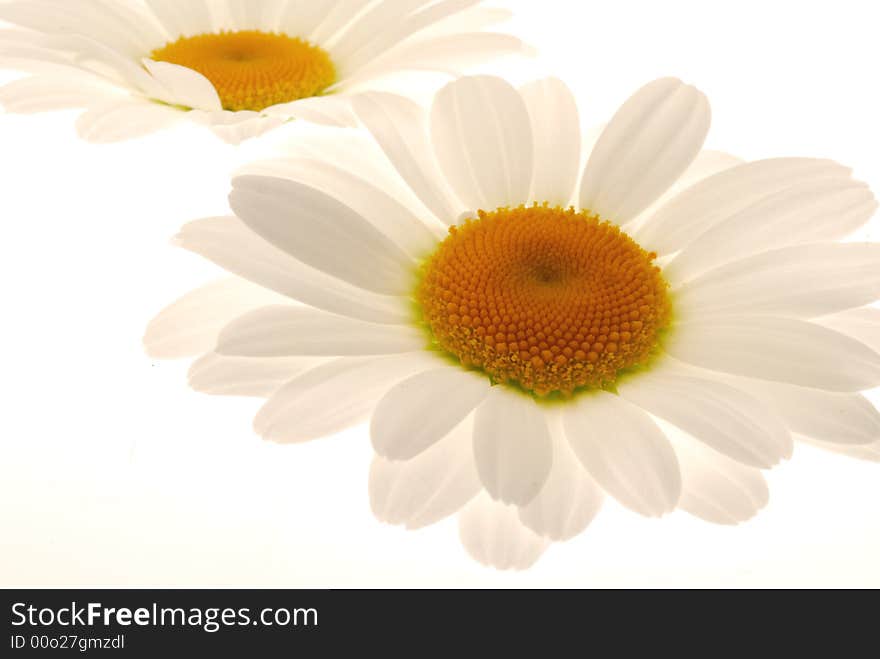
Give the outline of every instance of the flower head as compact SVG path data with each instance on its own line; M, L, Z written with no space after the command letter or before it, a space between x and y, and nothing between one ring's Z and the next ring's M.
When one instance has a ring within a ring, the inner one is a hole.
M212 127L224 139L235 143L293 119L343 126L352 120L345 98L353 88L368 88L378 78L402 71L440 70L446 72L524 49L522 43L511 36L480 31L508 16L504 11L482 7L478 0L459 2L350 0L343 3L327 0L14 0L0 3L0 18L18 27L0 32L0 67L18 69L32 74L0 89L0 102L11 112L33 112L66 108L86 108L77 125L82 136L93 141L114 141L149 133L186 117Z
M793 436L859 457L876 457L880 442L880 415L860 392L880 384L877 310L865 307L880 297L880 245L841 241L865 223L877 208L872 193L842 166L826 160L786 158L749 163L702 149L711 119L704 94L672 78L646 85L624 104L593 146L584 143L576 104L566 86L552 78L517 89L497 78L475 77L456 81L439 92L429 113L397 95L371 93L355 97L353 107L372 139L347 141L346 156L332 161L297 156L253 165L234 180L231 204L236 216L197 221L183 228L178 243L242 277L197 291L164 312L148 329L147 346L159 358L206 352L191 370L192 385L205 392L267 396L255 429L273 442L301 442L324 437L368 419L376 457L369 490L374 511L384 521L417 529L459 512L462 542L474 558L499 568L528 568L552 541L568 540L586 529L608 494L631 511L658 518L678 508L713 523L734 524L750 519L769 497L762 472L792 455Z

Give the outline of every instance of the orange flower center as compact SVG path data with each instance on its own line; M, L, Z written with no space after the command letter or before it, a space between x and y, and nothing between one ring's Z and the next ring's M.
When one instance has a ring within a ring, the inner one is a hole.
M555 394L571 395L580 389L610 388L622 373L645 365L657 351L661 334L672 318L667 283L655 263L656 254L646 252L619 228L588 213L539 205L485 212L450 230L450 234L425 264L416 297L435 343L467 367L484 370L496 383L512 384L542 398Z
M217 91L224 109L234 111L250 110L259 111L271 106L320 95L336 81L336 68L326 51L303 40L284 35L251 30L183 37L156 50L151 55L151 59L180 65L198 71L211 82Z

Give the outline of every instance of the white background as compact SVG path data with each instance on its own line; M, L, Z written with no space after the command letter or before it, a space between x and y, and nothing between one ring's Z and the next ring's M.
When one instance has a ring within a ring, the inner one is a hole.
M373 586L880 586L880 467L800 447L793 460L769 475L773 500L761 517L739 528L715 528L679 513L660 521L645 521L610 503L586 534L570 544L553 546L534 570L506 575L478 567L459 545L454 520L417 534L379 525L369 511L365 484L371 453L364 428L306 446L280 447L263 444L250 430L257 401L203 397L186 389L186 363L150 363L139 344L146 322L169 301L217 274L214 268L168 245L168 239L184 221L224 212L229 173L252 150L228 147L194 125L116 146L91 146L76 139L71 113L23 117L0 114L0 260L3 314L0 323L0 442L0 584ZM604 122L627 95L652 78L673 74L701 87L713 103L714 123L709 145L752 159L780 155L829 156L854 167L857 176L880 188L877 6L866 1L607 1L531 0L505 3L518 12L509 29L541 48L543 59L518 70L516 78L547 71L562 77L577 91L587 123Z

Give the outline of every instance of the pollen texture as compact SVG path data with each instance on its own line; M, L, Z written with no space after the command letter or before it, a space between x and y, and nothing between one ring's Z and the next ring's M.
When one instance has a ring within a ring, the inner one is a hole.
M151 59L181 65L201 73L212 83L217 91L224 109L234 111L259 111L274 105L319 95L336 81L335 67L326 51L303 40L279 34L256 31L238 31L183 37L151 53Z
M539 397L572 394L581 389L610 388L623 372L646 365L658 347L660 335L672 318L667 284L655 263L656 254L648 253L617 227L588 213L537 205L479 213L477 217L451 229L448 237L425 263L416 297L427 325L438 347L457 358L465 367L483 370L496 382L515 385Z

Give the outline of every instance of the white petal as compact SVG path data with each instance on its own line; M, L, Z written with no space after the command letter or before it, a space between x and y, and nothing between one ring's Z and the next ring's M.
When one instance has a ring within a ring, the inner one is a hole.
M524 506L534 499L545 483L553 462L552 443L543 412L533 400L526 395L507 390L503 385L492 388L487 398L477 410L474 433L474 453L479 474L485 488L493 498L506 503Z
M335 165L310 158L288 158L283 161L284 177L296 182L323 192L344 204L365 219L414 258L423 258L434 250L443 236L438 224L436 232L429 229L427 224L405 206L370 182Z
M766 317L731 317L688 322L674 327L665 348L673 357L703 368L756 378L839 392L854 392L872 388L880 383L880 355L857 341L816 324L798 320Z
M880 244L826 243L785 248L753 256L712 270L675 291L676 311L682 318L732 315L769 314L808 319L867 304L880 297Z
M805 438L800 439L810 445L824 450L858 460L880 463L880 441L867 445L847 445L827 443Z
M221 102L218 94L212 83L202 74L186 67L167 62L144 59L143 64L155 79L165 88L169 91L168 95L157 99L176 106L181 106L208 111L217 111L222 110Z
M229 356L262 357L289 356L362 356L396 354L417 351L425 347L426 339L418 329L401 326L373 324L304 307L284 306L268 306L249 313L234 321L224 328L218 339L217 352Z
M182 36L189 36L213 30L213 26L210 12L205 0L189 0L185 2L178 0L146 0L146 3L172 39Z
M180 120L185 114L180 111L166 106L139 100L128 99L124 100L114 100L94 106L78 118L76 126L80 136L87 141L98 143L108 143L141 137L168 127Z
M352 102L354 111L378 143L389 160L425 206L442 222L451 224L466 210L461 203L454 199L441 173L429 140L427 116L425 111L413 101L397 95L373 92L359 95Z
M47 76L34 76L17 80L0 88L0 102L6 111L25 114L66 109L87 107L110 95L119 94L111 86L96 84L83 76L71 76L67 78Z
M752 392L777 411L792 431L803 436L829 443L848 445L866 445L880 440L880 414L873 404L860 394L844 394L756 380L742 380L742 387Z
M353 16L359 15L364 7L369 4L370 0L344 0L336 2L329 6L325 5L324 14L318 22L310 36L309 40L320 45L332 43L340 32L351 23ZM310 3L307 1L297 3L301 7ZM318 4L324 4L322 0L318 0Z
M569 88L561 81L555 78L548 78L525 85L520 90L529 112L535 144L535 168L531 199L539 203L548 202L552 205L567 207L572 203L581 161L581 140L580 119L576 102Z
M278 23L279 30L287 35L310 39L317 26L321 23L335 5L339 4L339 0L290 0L282 11Z
M366 420L378 401L389 388L410 375L432 367L423 355L416 354L370 359L341 359L320 366L292 380L275 393L260 411L255 420L255 430L267 440L282 443L297 443L310 441L335 434Z
M438 2L426 2L422 0L385 0L376 8L374 16L365 16L363 21L345 34L334 51L338 56L344 70L354 71L381 57L403 41L434 24L459 12L479 4L479 0L442 0ZM357 43L357 29L371 18L375 21L375 14L386 16L393 15L394 18L386 22L382 29L371 35L367 34L367 39ZM349 39L354 34L354 39Z
M637 215L627 227L627 233L635 238L638 243L653 250L653 246L640 238L643 228L652 222L655 215L671 201L693 186L710 177L738 166L745 162L740 158L721 151L703 149L698 153L695 159L676 182L662 195L642 212Z
M362 176L369 171L368 181L373 185L383 190L421 216L424 210L418 200L390 163L371 136L360 130L347 132L344 140L340 140L339 130L313 127L306 130L283 131L280 135L279 144L271 147L268 159L254 160L240 169L239 174L251 174L289 178L285 166L286 158L278 158L277 154L282 153L287 157L305 157L327 163L357 176Z
M346 283L298 261L261 238L236 217L218 217L194 221L184 226L176 238L178 245L210 260L226 270L290 298L329 312L377 323L401 324L410 321L406 303L400 298L377 295Z
M393 460L411 460L445 437L481 404L490 390L490 380L485 376L454 367L445 367L421 373L395 386L380 402L372 418L371 435L374 448L380 456Z
M251 0L226 0L229 14L233 24L239 29L257 29L272 32L276 31L279 24L281 11L285 9L287 4L287 0L262 0L258 2Z
M850 174L850 170L828 160L797 158L779 158L746 163L721 172L694 185L673 199L656 213L635 235L640 244L663 255L678 252L703 233L727 218L735 215L752 205L795 186L832 178L846 180Z
M597 392L566 406L563 417L565 432L572 449L586 469L605 490L628 508L644 516L658 517L670 512L676 507L681 493L681 478L675 453L666 437L646 413L617 396L603 392Z
M158 33L145 24L139 12L133 12L117 3L108 7L101 2L86 3L67 0L60 2L49 0L29 0L25 2L3 2L0 6L0 21L6 21L41 33L64 35L77 34L102 43L128 56L135 56L159 37Z
M265 109L261 113L265 115L285 119L298 119L323 126L338 127L352 127L356 125L356 119L351 109L350 101L347 97L336 95L325 95L306 98L286 103L275 105Z
M663 270L669 281L678 284L689 281L711 269L750 255L786 246L836 240L850 234L869 219L877 205L869 188L863 184L847 178L821 180L795 186L757 202L741 211L722 220L691 243Z
M566 541L572 539L584 531L598 514L604 499L604 493L584 469L570 447L561 428L552 431L554 461L549 477L539 494L526 506L519 509L519 516L522 523L538 535L553 541Z
M702 148L711 120L708 102L702 92L675 79L667 78L651 83L640 90L623 105L604 132L593 150L584 173L580 195L580 205L605 219L622 225L627 223L661 196L687 169Z
M277 303L282 299L272 292L238 278L229 278L212 283L189 293L176 301L164 310L149 323L144 339L146 351L153 359L176 359L194 356L214 349L220 330L232 320L242 314L268 304Z
M385 0L370 6L364 13L356 17L351 26L349 26L334 45L333 54L337 61L346 62L351 59L352 55L372 41L380 40L382 36L397 29L401 22L405 21L415 12L431 2L431 0Z
M284 124L283 119L258 114L243 121L232 123L217 122L215 119L218 114L228 114L227 111L210 113L210 117L204 122L217 137L231 145L238 145L247 140L258 137ZM233 114L243 114L241 111Z
M195 361L189 371L189 383L192 388L204 394L266 398L295 377L319 365L319 360L299 357L287 358L257 358L224 356L212 352Z
M656 371L637 375L623 381L618 388L621 396L650 413L673 424L722 454L750 466L761 468L770 468L791 455L793 448L792 439L781 418L759 400L729 385L709 379L666 373L659 366Z
M391 524L404 526L410 530L420 529L438 522L459 511L480 492L481 486L472 455L473 418L467 418L441 440L416 458L405 462L393 462L381 457L375 457L370 471L369 486L371 508L376 517L381 521Z
M168 92L146 70L137 57L133 57L112 47L105 42L77 34L65 34L46 38L46 47L70 53L74 56L67 61L73 61L78 66L99 76L116 83L127 89L136 89L148 97L159 97Z
M254 176L235 177L230 203L237 216L261 236L285 252L307 264L359 287L381 294L404 294L412 287L413 263L403 250L354 211L327 194L292 181Z
M816 319L817 323L845 334L865 344L874 350L880 352L880 309L871 307L843 311L833 315Z
M513 11L507 8L489 7L477 5L447 18L419 35L420 40L427 36L459 34L466 32L471 32L491 27L510 20L514 15Z
M408 41L372 61L368 64L351 72L330 90L335 91L345 91L387 74L399 71L436 71L459 76L472 67L508 55L528 52L528 47L520 40L510 35L486 32L447 34L435 37Z
M769 490L764 477L760 470L746 466L693 443L677 443L676 450L682 474L682 495L679 507L694 516L711 523L726 525L736 525L751 519L766 506L769 500Z
M482 565L500 570L525 570L533 566L550 545L519 522L516 508L506 506L493 500L484 494L472 501L459 517L459 531L462 544L470 556Z
M534 150L530 118L523 99L510 84L498 78L481 76L463 78L443 88L436 96L431 113L431 130L434 147L442 170L462 201L472 209L492 210L505 206L516 206L525 202L529 194L533 173Z

